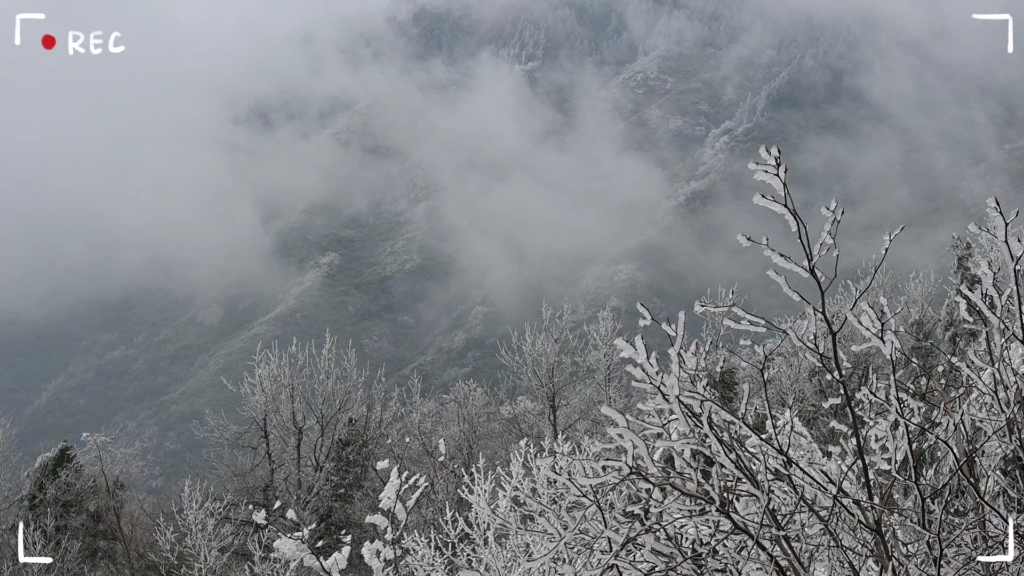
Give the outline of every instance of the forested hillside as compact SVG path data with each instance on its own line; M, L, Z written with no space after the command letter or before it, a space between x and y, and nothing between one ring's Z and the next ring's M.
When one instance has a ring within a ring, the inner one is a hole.
M878 223L922 222L912 253L938 257L957 228L941 213L972 210L985 193L1012 188L1020 156L1013 130L1020 118L997 90L955 115L989 113L1007 148L973 147L975 135L952 126L943 141L918 138L917 116L895 117L875 93L860 19L844 22L814 10L791 9L778 15L738 2L550 1L482 8L472 3L399 3L380 24L351 23L359 33L302 48L310 59L316 50L333 50L357 79L378 68L405 77L413 96L348 87L333 95L297 84L253 95L233 112L238 154L254 156L274 183L284 157L306 154L337 166L321 194L305 197L299 188L323 175L301 175L259 202L273 263L260 278L226 276L200 290L131 286L70 304L54 299L46 313L11 317L0 326L0 379L5 415L18 425L24 448L37 451L83 431L125 427L153 442L153 451L180 451L189 425L207 406L230 407L219 380L238 377L257 343L307 341L329 330L394 377L418 372L430 388L446 389L463 377L491 383L499 377L493 352L509 326L536 319L542 302L579 302L597 310L613 297L624 303L642 296L662 313L681 307L711 284L748 280L746 258L714 236L745 197L738 169L743 151L770 137L804 162L815 198L838 194L845 186L877 188L851 197L851 205L870 212L861 230L878 235ZM832 161L834 154L853 154L837 145L871 151L861 164ZM910 205L909 183L930 197ZM854 246L863 257L871 252L857 230ZM878 141L892 150L880 166ZM886 187L889 202L869 204ZM926 60L912 73L929 77ZM457 125L475 126L482 141Z
M303 141L330 140L339 159L355 157L370 165L334 182L337 192L296 206L271 198L264 215L278 265L286 270L272 281L236 282L200 294L146 289L76 304L48 317L9 321L0 328L0 383L5 399L3 413L17 423L23 443L33 451L85 430L112 429L122 425L153 440L155 450L179 450L177 438L207 405L229 407L219 379L237 377L257 343L319 337L329 329L379 367L396 376L416 371L433 387L447 388L462 377L495 380L494 350L510 325L534 319L542 301L582 301L601 307L611 296L632 297L640 287L672 286L664 295L675 300L682 273L635 257L665 244L644 236L664 235L674 224L671 210L654 218L629 204L642 199L671 204L700 199L693 176L698 171L706 188L719 167L700 157L702 150L722 153L720 139L747 139L779 91L801 92L789 79L831 74L832 57L809 48L781 45L765 62L748 62L739 84L715 71L735 30L729 28L733 5L646 6L643 22L656 29L658 17L667 16L701 26L680 39L639 41L627 20L630 3L569 2L511 5L503 12L483 13L455 3L400 11L382 30L362 31L371 40L385 38L404 54L401 66L436 66L424 81L446 81L448 86L423 88L429 98L447 98L457 105L491 69L473 70L477 58L493 59L508 66L538 109L564 125L537 125L573 138L575 107L593 104L570 93L582 70L592 67L600 102L622 120L628 139L619 168L646 161L639 154L655 152L673 189L660 182L632 181L628 172L601 186L621 196L607 200L595 217L566 222L559 207L546 223L543 208L510 216L507 225L548 227L572 236L574 226L586 226L577 241L491 228L480 243L478 226L488 226L489 215L510 211L512 198L488 200L452 220L452 206L464 192L443 171L454 169L397 140L390 117L402 103L307 96L300 87L250 97L251 103L234 116L244 141L256 146L278 134L300 134ZM539 193L558 185L567 194L559 202L586 203L578 182L558 171L538 175ZM517 192L477 169L464 175L498 194ZM792 106L821 106L829 94L822 92ZM516 170L496 149L483 157ZM571 150L561 155L566 162L592 162ZM366 66L387 61L389 55L371 54ZM369 179L362 190L351 190L352 181ZM605 221L607 211L618 212L619 222ZM599 234L589 226L608 226Z
M0 196L0 237L21 248L0 255L0 527L26 518L30 548L62 559L51 567L14 566L11 536L0 540L0 573L217 575L314 573L491 574L671 574L982 573L974 557L1003 550L1006 521L1019 508L1018 361L1022 324L1015 217L1024 163L1019 93L1024 79L996 24L975 22L952 0L920 9L911 3L717 0L369 0L347 7L310 9L302 27L267 2L244 13L251 55L188 60L196 71L215 68L217 99L187 83L165 101L139 106L189 153L170 147L158 129L117 132L147 162L98 166L105 179L44 189L38 214ZM765 141L754 175L777 188L758 195L746 163ZM101 194L114 181L123 196Z

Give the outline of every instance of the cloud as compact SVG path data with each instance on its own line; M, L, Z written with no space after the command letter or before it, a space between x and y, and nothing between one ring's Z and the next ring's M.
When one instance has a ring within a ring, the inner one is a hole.
M459 2L467 17L425 23L409 2L178 1L156 5L114 0L67 4L14 1L8 12L46 12L46 21L26 23L23 46L0 48L0 69L7 85L0 95L0 122L9 134L0 159L0 243L0 315L142 287L213 290L237 278L264 278L278 274L263 208L331 197L358 206L397 185L396 166L421 167L434 192L430 208L448 249L475 277L504 282L598 259L647 232L677 176L666 171L666 158L683 150L668 140L638 147L608 91L611 67L574 57L598 43L600 34L621 34L604 57L623 61L670 46L718 45L707 92L679 92L650 111L678 110L682 100L714 97L733 105L746 97L766 53L807 53L803 38L820 37L817 87L834 68L836 106L819 94L806 126L782 101L769 116L783 141L800 182L833 180L836 187L803 192L812 204L838 193L855 205L849 232L865 255L884 229L910 219L911 261L938 254L951 231L963 228L964 190L956 178L1015 138L1011 116L1024 65L1005 53L1005 32L998 23L973 21L962 2L745 2L698 3L609 0L600 5L622 6L620 19L600 25L577 19L584 5L570 0L519 0L496 3ZM669 241L685 240L665 266L690 267L703 285L751 278L755 270L736 264L735 229L763 225L749 199L757 183L724 180L708 210L681 218ZM122 54L66 55L66 31L120 31L126 50ZM288 121L262 133L234 122L254 103L275 108ZM340 146L326 124L346 115L361 136L356 146ZM529 27L538 37L507 37L522 19L558 18L558 25ZM540 54L552 60L530 75L515 67ZM47 31L59 38L55 51L42 51L36 38ZM707 113L713 129L735 112L725 108ZM738 175L757 148L753 143L731 174ZM366 148L371 139L388 148L385 158ZM985 6L985 11L1013 11L1011 4ZM463 52L444 59L452 44Z
M24 22L22 46L0 49L0 67L6 80L0 103L0 122L9 134L0 159L4 182L0 201L0 310L18 310L143 286L208 289L234 277L266 272L269 238L260 221L251 180L253 165L232 158L228 144L238 137L230 123L233 107L283 82L302 83L310 73L295 36L305 29L316 31L318 11L329 4L304 3L298 11L278 2L176 2L152 5L106 0L81 4L16 2L7 12L43 11L47 20ZM67 56L67 30L120 32L125 52ZM279 167L278 180L301 186L302 161ZM41 49L36 38L46 31L59 38L52 53ZM333 18L356 11L358 2L346 2L347 9L331 8Z

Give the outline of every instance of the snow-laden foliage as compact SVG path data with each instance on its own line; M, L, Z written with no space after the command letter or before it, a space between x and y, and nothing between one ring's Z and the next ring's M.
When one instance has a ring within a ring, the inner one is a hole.
M293 509L287 508L281 514L282 504L279 500L271 510L249 507L249 519L254 529L248 540L249 562L246 567L247 574L263 575L294 574L299 567L319 576L337 576L350 573L351 535L344 533L332 535L343 544L338 550L324 549L325 541L314 535L315 523L307 526ZM378 511L366 517L365 523L375 526L378 537L362 543L361 556L374 575L394 574L404 555L402 543L411 511L415 508L427 485L424 476L400 471L398 465L391 467L390 474L378 497ZM240 548L230 542L233 531L220 520L226 516L227 504L213 503L186 485L182 498L183 506L177 515L178 524L185 527L186 541L199 540L206 543L192 547L202 550L202 554L191 554L206 561L194 563L203 570L172 573L192 576L226 573L219 561ZM198 531L207 534L207 538L189 538ZM166 550L174 547L164 545L165 538L160 538L161 547ZM389 466L381 461L377 468L384 469ZM200 514L192 514L189 510L198 510ZM198 523L200 530L190 528ZM216 553L205 552L209 548Z
M427 485L426 479L419 474L411 475L407 472L400 472L397 465L391 469L389 479L379 497L379 512L372 514L366 518L366 522L375 525L378 529L380 537L372 541L365 542L362 547L362 558L373 570L374 576L382 576L386 574L397 574L397 567L402 563L404 551L402 541L409 518L409 512L415 507Z
M469 514L446 516L443 531L413 538L409 567L413 573L604 574L957 574L1020 569L977 562L977 556L1004 553L1007 520L1022 510L1024 471L1021 372L1024 362L1024 309L1020 263L1024 249L1014 218L992 199L987 223L958 244L957 286L944 306L935 306L934 285L918 277L899 287L886 274L882 263L900 229L881 238L882 252L858 280L841 281L837 231L844 212L835 200L824 208L820 234L812 234L789 190L779 148L761 147L762 163L751 164L757 178L774 186L774 196L757 195L756 203L779 214L790 226L799 247L795 254L783 252L768 240L741 236L743 244L761 248L774 267L768 276L803 309L799 315L771 319L746 310L734 292L699 301L694 308L704 322L700 333L687 333L685 314L659 325L642 305L640 327L659 330L667 345L653 349L644 334L617 342L644 399L631 411L603 410L612 422L603 440L548 445L537 451L521 448L508 467L492 474L468 474L462 496L473 505ZM779 394L787 385L800 393Z
M250 538L249 547L253 560L248 567L248 571L260 574L291 574L300 566L322 576L339 576L347 569L351 547L346 545L325 555L319 550L324 542L315 538L312 532L316 525L305 526L293 509L286 509L283 518L277 516L276 521L270 520L265 509L251 510L251 519L257 530L257 535ZM345 543L350 542L350 535L340 534L338 539ZM275 509L281 507L279 502ZM273 551L268 553L268 548Z
M239 396L241 419L210 413L206 426L197 429L201 436L220 449L214 456L214 463L224 467L230 472L241 469L246 475L237 477L238 489L247 498L260 500L266 505L281 498L304 510L329 483L331 458L339 452L339 444L353 428L357 428L356 419L365 415L370 399L369 392L375 382L372 375L360 365L352 348L338 351L336 338L327 333L319 349L302 346L295 340L288 348L260 347L251 365L252 369L238 382L224 383Z
M174 504L169 518L161 517L158 521L156 536L157 548L153 555L160 567L161 574L167 576L212 576L223 573L228 567L231 560L231 551L235 538L233 528L223 521L231 510L230 498L217 499L209 487L203 483L187 480L179 494L179 502Z
M596 422L597 408L603 404L621 407L629 404L629 391L622 365L617 357L613 342L621 331L621 324L610 306L599 311L592 322L579 323L579 310L567 304L557 310L545 304L541 309L542 322L526 325L522 332L512 330L510 341L500 346L498 357L502 364L507 387L514 400L505 410L517 440L525 437L538 440L548 437L596 432L604 425Z
M286 348L260 347L247 374L239 382L227 384L237 394L240 406L238 415L208 414L207 424L196 429L210 445L209 466L241 503L269 509L276 501L285 501L297 516L313 526L314 538L326 540L326 545L337 547L344 543L336 539L342 530L362 529L348 533L360 542L369 528L360 528L360 520L371 507L373 468L395 419L392 413L399 409L392 391L386 391L380 374L373 375L358 360L352 348L338 349L336 339L328 333L319 347L301 346L296 342Z
M248 427L217 418L207 432L228 438L240 464L228 478L247 492L240 501L190 481L169 514L156 523L149 556L162 575L331 576L371 571L375 576L756 575L893 575L1021 573L1020 563L980 563L977 558L1005 553L1007 524L1024 510L1024 247L1017 213L990 199L987 220L953 241L954 265L949 293L930 275L915 274L903 282L885 270L885 258L902 228L880 238L881 253L856 276L842 272L839 230L845 212L835 199L822 209L820 224L804 218L789 187L780 149L772 146L749 168L773 189L753 199L787 223L795 250L742 232L740 244L761 250L770 264L767 276L794 303L791 315L772 318L750 310L735 290L721 290L695 302L693 313L662 321L639 303L638 333L627 339L608 310L573 329L571 309L545 309L541 324L528 326L499 351L513 395L503 401L475 382L459 382L442 395L428 396L415 376L407 393L367 398L370 381L351 353L336 364L331 340L318 355L297 347L258 355L255 371L238 386ZM143 525L126 514L122 467L107 436L86 436L82 459L67 442L42 457L29 473L20 505L39 514L27 529L32 549L79 559L104 558L107 573L149 573L137 550L147 544L127 529ZM508 449L508 429L535 435ZM630 396L618 389L625 375L635 389ZM83 574L70 562L58 574ZM527 405L536 410L533 422L522 419ZM0 574L22 573L4 563Z
M671 345L664 356L649 350L644 338L619 342L637 384L648 392L637 416L621 416L610 432L622 452L622 478L651 493L651 506L663 507L667 518L689 518L691 538L664 541L655 559L659 569L690 572L817 574L853 573L918 574L981 570L975 557L1002 549L1007 519L1021 508L1020 403L1021 281L1018 262L1024 249L996 201L990 202L990 223L972 233L986 250L971 264L983 281L975 289L962 284L955 298L972 339L950 348L934 330L922 342L919 324L941 318L910 315L911 298L875 291L887 251L902 228L882 238L882 253L859 282L839 291L839 251L836 234L843 212L835 201L824 209L821 235L813 234L795 206L778 147L760 148L764 162L751 164L756 178L774 186L775 197L757 195L755 202L783 216L800 247L796 255L783 253L767 240L742 239L743 244L759 246L775 267L768 274L804 311L797 316L775 320L759 316L732 302L697 302L696 309L707 324L700 338L687 337L683 318L661 326ZM829 396L816 410L841 406L825 430L810 431L801 416L815 407L780 401L773 389L780 374L816 379ZM712 384L725 361L741 363L740 403L730 410ZM754 337L732 346L729 332L751 333Z
M495 470L488 468L482 460L468 472L461 495L470 505L470 511L462 516L449 508L438 529L428 534L414 534L407 544L409 550L405 568L418 576L451 572L470 574L596 574L609 567L606 553L628 544L610 528L622 520L616 516L631 513L629 495L606 482L592 480L602 474L603 465L599 460L599 450L592 442L582 445L564 440L548 441L538 448L524 440L512 454L508 465Z

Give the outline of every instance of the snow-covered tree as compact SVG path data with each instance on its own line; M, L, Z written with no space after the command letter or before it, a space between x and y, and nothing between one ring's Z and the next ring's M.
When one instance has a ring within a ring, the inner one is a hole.
M383 380L360 365L353 348L338 351L335 337L327 334L319 349L295 341L287 348L259 348L251 365L252 369L237 383L225 382L239 397L239 418L210 413L206 425L197 427L197 432L214 446L212 462L228 481L237 497L268 509L275 501L283 501L305 515L323 495L327 487L337 482L335 458L345 457L346 447L362 446L357 437L369 438L377 435L385 415L381 411L396 409L384 399Z
M188 479L185 483L180 493L178 502L174 503L169 517L159 517L156 530L156 549L152 554L159 567L161 576L211 576L232 573L232 555L238 546L236 529L230 524L232 506L229 498L218 498L206 484Z
M24 490L19 500L18 517L23 520L38 546L38 555L54 555L61 551L74 551L75 556L59 558L63 563L77 563L97 573L122 569L135 570L139 559L133 536L135 530L128 517L132 514L125 496L126 485L88 449L78 450L66 441L40 457L26 475Z
M519 436L541 439L546 435L555 438L574 427L585 415L579 392L582 387L579 376L578 360L582 346L579 335L572 324L574 320L572 307L566 304L558 311L546 304L541 309L541 323L527 324L522 332L512 331L509 343L500 345L499 357L505 369L507 381L517 396L511 411L512 421Z
M335 534L337 546L325 546L326 542L314 534L316 524L308 525L292 508L284 508L279 500L271 510L249 506L251 524L254 528L248 539L248 560L245 564L246 575L255 576L290 576L294 574L315 574L319 576L337 576L354 573L350 561L352 554L351 537L342 529ZM403 543L410 516L426 487L425 476L399 471L399 467L385 460L377 463L376 470L390 469L390 474L377 499L378 505L375 512L366 516L363 522L374 527L375 537L363 542L360 549L363 562L375 576L397 574L404 560L406 548ZM227 544L227 533L214 532L223 538L223 543ZM212 509L206 505L206 517ZM286 510L281 514L274 514L279 510Z
M239 415L209 414L206 424L195 429L213 447L211 462L215 474L224 482L238 504L266 511L268 525L293 524L295 520L281 516L290 510L302 524L280 529L335 549L348 546L352 537L369 538L373 532L363 525L363 517L372 510L375 490L386 481L373 473L372 463L385 451L401 409L397 390L387 388L381 373L374 374L361 364L353 348L338 350L336 338L328 333L320 346L300 345L296 340L287 348L258 348L249 372L238 383L226 383L240 398ZM357 566L363 562L357 554L352 560ZM278 501L286 505L275 508Z
M469 511L461 514L449 507L437 529L413 535L407 544L405 569L416 576L435 574L459 574L465 576L497 574L515 575L598 574L614 568L608 559L625 544L619 535L627 532L620 524L635 500L613 483L593 480L604 472L601 447L592 442L579 443L563 438L557 441L549 440L539 446L524 441L510 454L509 463L494 470L482 460L468 472L460 494L469 505Z
M970 266L983 279L978 287L961 285L955 297L965 329L974 336L951 350L933 330L930 341L916 341L908 295L872 291L896 232L884 237L882 251L861 280L841 289L837 231L844 212L835 201L822 209L824 221L820 234L812 234L790 192L779 149L761 147L764 162L750 164L757 177L775 187L775 196L756 195L754 202L779 214L788 224L799 246L796 255L781 252L769 240L740 235L741 244L759 247L775 266L767 274L804 312L794 316L769 320L731 302L697 302L696 313L742 337L735 346L722 335L687 336L683 317L660 326L670 343L666 356L651 352L643 336L621 344L637 384L648 392L639 415L614 415L620 424L609 430L623 454L621 478L646 495L662 520L677 526L649 558L663 570L698 573L853 574L857 573L912 574L981 571L977 555L996 552L1004 546L1007 521L1020 507L1020 350L1022 318L1019 232L993 199L988 226L970 229L984 251ZM773 389L780 373L791 378L801 362L821 373L830 394L821 407L839 406L828 435L812 435L792 403L780 402ZM745 366L739 407L730 410L709 384L728 354Z
M513 400L505 407L516 439L527 437L538 441L563 435L594 431L592 418L602 404L612 403L618 408L628 403L629 390L613 343L621 327L610 305L599 311L595 320L589 323L581 323L582 310L566 304L557 310L546 304L541 308L541 322L525 325L523 332L512 330L510 341L501 345L498 356L504 368L504 376Z
M425 392L420 377L413 377L401 399L405 414L396 428L396 434L389 446L392 450L388 456L408 469L422 471L429 485L419 502L418 515L411 522L416 529L426 529L434 525L444 514L446 507L451 506L460 511L465 511L466 504L459 495L465 472L473 467L481 454L494 455L500 464L512 446L507 440L500 416L499 398L492 391L475 381L457 381L444 395L430 395Z
M257 531L249 537L250 556L245 570L254 576L290 576L294 574L315 574L319 576L340 576L348 568L351 549L348 539L344 533L336 535L343 544L341 548L322 554L321 549L323 542L314 535L315 524L308 525L293 509L287 508L282 515L269 515L267 509L254 509L250 507L252 523ZM277 502L269 512L273 513L281 508L281 502Z
M427 486L426 479L423 475L400 471L398 465L392 465L389 478L378 498L378 511L366 517L366 522L377 527L379 537L363 544L361 551L364 560L373 570L374 576L379 576L399 574L405 561L406 547L404 541L411 511L414 509ZM389 463L383 462L377 464L378 469L387 468Z
M86 469L95 480L97 495L96 505L100 509L105 525L95 527L111 534L116 546L117 570L133 573L142 572L149 565L149 558L145 551L153 544L152 537L153 532L149 513L146 509L148 499L141 490L131 488L141 486L150 475L142 446L125 433L86 433L81 436L82 445L78 452Z

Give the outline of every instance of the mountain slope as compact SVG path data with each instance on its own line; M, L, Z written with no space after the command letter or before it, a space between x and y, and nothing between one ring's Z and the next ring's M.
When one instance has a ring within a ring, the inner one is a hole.
M608 239L595 233L610 249L580 255L530 251L530 234L513 230L510 242L495 242L503 260L487 276L469 264L452 222L451 174L393 132L401 112L373 95L310 101L295 90L256 99L238 121L254 141L288 131L333 142L339 156L355 154L379 179L360 204L338 195L268 212L267 226L276 242L276 259L289 274L279 286L232 286L212 294L176 294L153 290L80 305L52 320L0 324L0 389L3 415L13 418L22 442L31 454L81 432L123 426L149 440L168 468L183 468L179 456L192 439L189 424L207 409L230 410L233 398L220 379L238 379L259 342L320 339L327 330L353 345L371 367L383 366L397 379L420 372L428 385L443 389L459 378L497 379L494 349L509 327L533 318L542 300L578 299L594 303L645 299L658 314L689 307L694 295L719 282L723 266L752 277L739 259L722 264L699 259L735 237L733 209L749 202L751 187L745 165L758 145L767 141L782 145L795 166L838 143L864 142L879 125L887 126L911 148L914 136L863 93L851 55L860 42L837 25L801 28L766 45L741 42L749 19L740 18L743 2L550 1L513 3L482 15L455 3L414 7L388 21L406 65L414 70L440 68L429 93L439 99L468 90L473 63L486 56L515 71L534 96L552 111L551 150L568 148L574 121L587 112L574 95L576 76L587 77L618 125L602 135L623 135L630 152L650 161L670 185L659 204L639 206L646 219L627 237ZM809 203L834 195L859 182L855 161L844 167L820 163L799 173ZM935 191L945 211L960 209L963 178L956 169L930 171L931 158L907 156L907 172ZM984 166L1001 166L1005 187L1019 182L1020 148L1007 148ZM516 164L500 157L499 169Z

